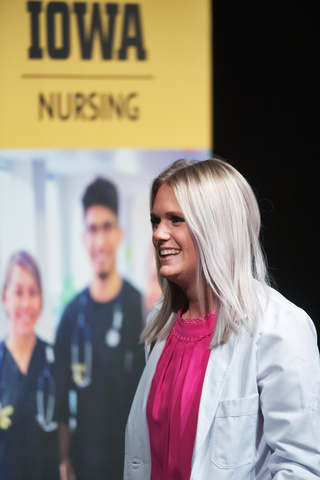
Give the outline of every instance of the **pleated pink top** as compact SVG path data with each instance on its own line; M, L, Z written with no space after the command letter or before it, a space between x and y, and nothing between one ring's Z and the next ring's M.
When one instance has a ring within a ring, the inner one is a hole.
M180 310L177 319L169 336L157 365L150 389L147 404L147 418L149 430L152 467L150 480L186 480L190 479L192 458L202 389L205 374L210 353L209 345L213 334L215 322L215 312L197 319L182 319Z

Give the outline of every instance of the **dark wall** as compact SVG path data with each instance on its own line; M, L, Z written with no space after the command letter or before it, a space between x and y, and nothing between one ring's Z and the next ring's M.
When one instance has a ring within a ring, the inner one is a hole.
M313 319L320 333L319 283L320 211L319 191L320 133L320 77L318 73L320 66L320 5L319 1L288 0L274 2L270 1L230 2L223 0L213 0L214 125L214 153L230 161L245 176L256 191L262 214L263 230L262 237L270 268L280 291L292 301L305 309Z

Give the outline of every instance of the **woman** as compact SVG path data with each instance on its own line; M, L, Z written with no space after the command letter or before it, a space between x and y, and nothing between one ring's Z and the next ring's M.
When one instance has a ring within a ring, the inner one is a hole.
M249 185L239 172L226 162L215 158L201 162L179 160L155 179L152 185L150 203L154 245L156 250L158 271L164 298L154 306L141 338L148 346L148 360L135 397L127 424L125 474L125 480L224 480L315 479L320 477L320 433L319 426L320 370L315 328L308 315L267 285L266 267L259 242L260 218L257 202Z
M52 348L36 336L34 329L42 308L42 295L40 273L34 260L28 253L21 251L11 256L6 272L2 293L3 305L10 322L10 331L7 339L0 345L0 480L55 480L59 478L58 469L57 436L56 425L53 421L55 388L52 372L54 357Z

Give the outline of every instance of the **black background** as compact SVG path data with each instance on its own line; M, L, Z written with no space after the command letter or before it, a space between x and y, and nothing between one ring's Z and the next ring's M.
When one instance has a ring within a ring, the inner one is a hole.
M320 319L318 301L320 294L319 288L320 204L319 199L320 121L320 76L318 72L320 68L320 3L316 1L255 1L249 2L213 0L213 93L214 97L213 144L214 153L229 161L245 176L256 192L262 215L262 239L268 259L269 268L281 293L308 312L320 333Z

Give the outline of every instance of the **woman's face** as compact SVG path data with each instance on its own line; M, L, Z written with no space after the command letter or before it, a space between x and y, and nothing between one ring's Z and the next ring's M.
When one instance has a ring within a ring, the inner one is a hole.
M164 183L160 188L156 196L151 213L151 220L153 231L153 243L155 247L157 255L160 261L161 267L159 272L161 276L177 284L188 294L188 291L195 288L197 267L197 260L195 248L186 224L183 215L172 188Z
M18 265L14 265L8 285L3 294L3 301L4 307L10 320L13 333L19 336L28 336L33 333L35 325L40 314L42 306L41 294L37 284L33 276L25 269Z

